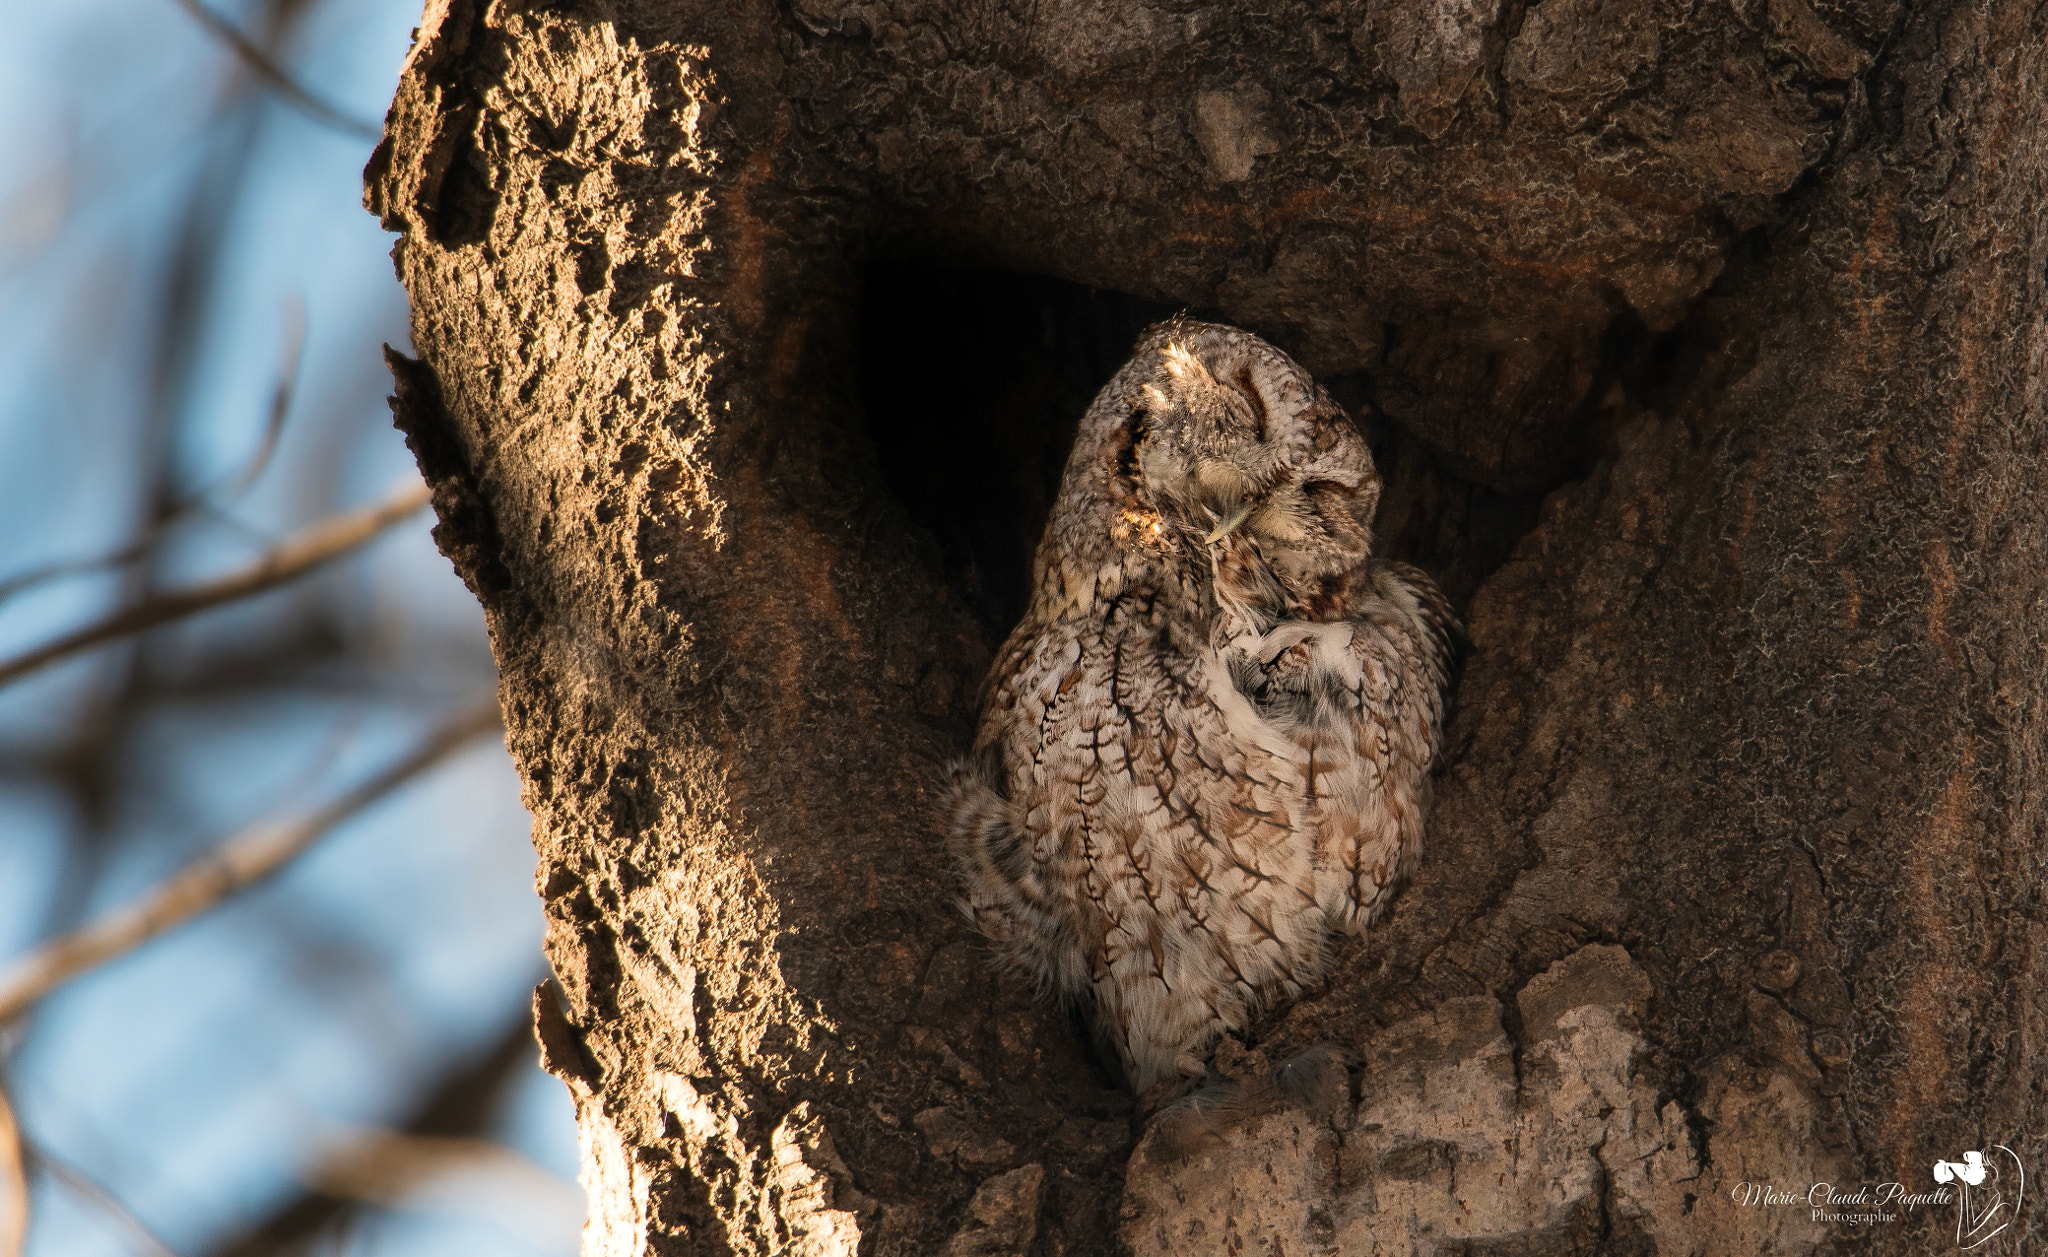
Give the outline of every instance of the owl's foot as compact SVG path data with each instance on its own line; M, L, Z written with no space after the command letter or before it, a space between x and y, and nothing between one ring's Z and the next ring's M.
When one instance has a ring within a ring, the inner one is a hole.
M1148 1116L1148 1138L1144 1141L1150 1156L1186 1159L1218 1143L1229 1129L1255 1117L1289 1108L1299 1108L1324 1121L1347 1107L1351 1099L1347 1055L1341 1048L1325 1044L1306 1049L1274 1068L1232 1077L1210 1072L1199 1086L1185 1078L1165 1080L1147 1092L1140 1103L1140 1113ZM1227 1037L1239 1052L1233 1063L1264 1062L1264 1056Z
M1215 1073L1201 1055L1191 1051L1181 1051L1173 1060L1173 1072L1146 1088L1138 1097L1138 1111L1142 1117L1154 1113L1215 1077Z
M1137 1097L1137 1112L1141 1121L1175 1103L1199 1087L1207 1076L1207 1071L1199 1068L1193 1075L1177 1068L1181 1062L1176 1060L1177 1072L1167 1076L1151 1085Z

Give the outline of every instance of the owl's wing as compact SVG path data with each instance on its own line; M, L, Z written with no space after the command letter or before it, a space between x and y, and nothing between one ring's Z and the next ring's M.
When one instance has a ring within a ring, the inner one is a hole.
M956 767L951 812L953 853L961 868L965 910L1006 959L1050 989L1085 1001L1139 1089L1174 1071L1177 1052L1245 1022L1258 999L1296 991L1318 966L1325 926L1314 899L1312 853L1298 838L1299 747L1261 717L1213 655L1181 647L1135 598L1116 602L1084 626L1049 625L1012 658L994 688L977 757Z
M1047 770L1061 775L1062 726L1073 723L1080 703L1093 699L1092 691L1075 693L1083 646L1071 633L1055 633L1027 616L1005 644L983 688L983 715L973 755L951 765L945 809L949 822L949 845L961 882L960 908L977 930L996 944L997 955L1046 991L1070 995L1088 985L1090 940L1082 938L1075 900L1077 852L1063 839L1080 819L1073 793L1046 787Z
M1314 699L1292 733L1312 761L1304 789L1317 835L1317 899L1334 927L1356 932L1374 920L1417 859L1431 795L1431 774L1440 753L1447 692L1462 631L1445 598L1424 573L1404 565L1375 564L1370 585L1343 625L1320 626L1314 669Z

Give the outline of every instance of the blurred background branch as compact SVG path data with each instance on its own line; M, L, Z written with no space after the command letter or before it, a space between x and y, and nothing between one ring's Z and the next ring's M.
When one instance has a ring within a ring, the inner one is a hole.
M67 656L210 609L250 597L293 580L357 548L424 506L430 495L426 485L417 484L401 490L382 503L334 517L307 528L234 573L184 589L161 591L11 660L0 661L0 686Z
M523 1021L509 1028L499 1041L480 1054L449 1069L411 1111L391 1127L393 1134L431 1139L472 1139L487 1134L504 1098L533 1067L533 1039ZM210 1257L274 1257L279 1254L305 1252L339 1236L364 1201L328 1179L317 1160L302 1178L302 1191L273 1208L268 1214L211 1249ZM553 1251L567 1252L574 1248L574 1233L581 1220L580 1196L569 1182L558 1177L551 1197L566 1189L574 1201L565 1227L559 1218L548 1219L548 1224L566 1232ZM519 1180L530 1182L523 1170Z
M112 1221L126 1234L133 1248L151 1257L177 1257L174 1251L123 1203L102 1185L74 1166L42 1149L25 1149L26 1159L32 1158L41 1168L76 1197L86 1202Z
M526 1000L544 969L526 818L487 703L496 680L477 607L433 547L415 470L388 418L380 341L406 346L405 306L386 259L390 240L360 208L359 178L421 7L418 0L81 0L12 14L0 67L0 574L0 773L0 1257L96 1257L149 1252L566 1253L574 1247L574 1125L565 1095L536 1065Z
M374 141L381 136L382 126L354 116L307 90L228 19L196 0L175 0L199 25L238 55L266 86L272 89L284 100L314 120L349 134Z
M395 764L312 813L295 820L262 825L228 840L142 896L137 902L93 924L50 941L16 964L12 973L0 982L0 1026L12 1020L65 982L160 935L274 873L327 832L439 763L478 735L499 726L497 705L493 700L454 717Z
M0 1086L0 1257L20 1257L24 1251L30 1206L26 1161L18 1124L4 1086Z

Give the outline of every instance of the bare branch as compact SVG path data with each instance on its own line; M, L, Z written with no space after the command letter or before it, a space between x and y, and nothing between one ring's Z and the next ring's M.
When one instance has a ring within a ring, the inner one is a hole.
M178 1257L177 1253L124 1202L109 1189L75 1166L51 1153L47 1147L38 1145L29 1150L39 1168L61 1183L76 1196L97 1208L128 1234L136 1246L151 1257Z
M194 20L243 59L254 73L284 99L312 119L341 131L371 140L381 139L382 126L355 116L312 93L301 85L260 47L224 16L196 0L175 0Z
M132 563L148 551L149 543L139 539L111 553L90 558L59 561L25 571L0 582L0 603L26 590L61 578L123 566Z
M329 518L300 532L240 571L190 588L160 593L115 612L100 621L0 664L0 685L6 685L24 675L74 653L282 585L358 547L416 511L429 500L429 490L421 484L405 490L377 505Z
M523 1233L558 1232L565 1243L573 1243L576 1228L583 1218L583 1197L577 1189L510 1147L484 1138L426 1135L394 1130L365 1129L336 1144L301 1177L310 1187L329 1197L397 1209L411 1206L438 1184L470 1173L494 1180L495 1191L479 1194L473 1208L502 1225L516 1225Z
M498 1042L477 1056L462 1061L436 1079L399 1126L406 1133L442 1137L477 1136L489 1130L508 1090L535 1065L535 1040L531 1018L522 1011L507 1024ZM209 1257L283 1257L287 1254L335 1248L330 1239L359 1213L360 1202L309 1187L305 1193L274 1208L266 1217L213 1247Z
M302 300L294 298L286 302L284 320L285 327L282 360L265 427L257 447L240 471L227 479L225 486L203 491L197 495L200 499L232 499L247 491L265 472L277 450L292 404L303 359L305 316Z
M4 1088L0 1086L0 1257L23 1257L30 1207L26 1160L18 1123Z
M429 769L476 736L499 725L499 712L493 701L459 715L441 727L405 757L347 793L299 819L261 824L227 841L207 855L180 870L130 906L42 946L19 962L0 986L0 1025L4 1025L72 978L130 950L219 904L227 897L275 873L326 832Z

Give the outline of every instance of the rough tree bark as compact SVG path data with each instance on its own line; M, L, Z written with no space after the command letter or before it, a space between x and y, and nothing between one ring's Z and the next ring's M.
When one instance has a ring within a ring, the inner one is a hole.
M560 998L538 1001L545 1060L577 1098L597 1253L1590 1252L1935 1251L1952 1244L1953 1203L1858 1227L1735 1197L1740 1183L1932 1186L1933 1161L2003 1143L2048 1175L2048 911L2044 911L2048 354L2048 7L2039 0L1377 0L1233 6L1184 0L431 0L366 183L412 301L417 362L393 354L397 416L435 493L440 544L486 608L537 846ZM981 669L1021 602L1026 563L1074 417L1147 318L1186 305L1253 328L1286 347L1360 410L1390 483L1381 526L1388 548L1445 576L1472 635L1425 865L1383 927L1343 947L1328 989L1224 1044L1217 1068L1250 1078L1304 1047L1336 1045L1310 1083L1222 1114L1140 1113L1091 1065L1064 1014L992 974L955 915L933 798L943 762L967 742ZM2048 1230L2033 1200L1997 1246Z

